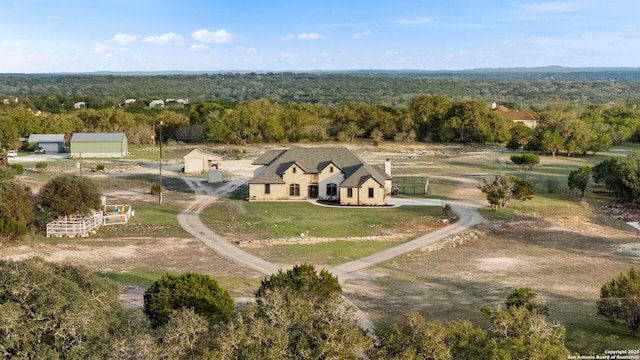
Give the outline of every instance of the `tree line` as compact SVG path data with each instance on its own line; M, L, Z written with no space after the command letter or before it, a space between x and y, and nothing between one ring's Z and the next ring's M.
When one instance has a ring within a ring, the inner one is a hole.
M143 309L124 310L118 300L119 287L109 279L97 276L85 267L45 262L40 257L20 261L0 260L0 353L3 357L17 359L45 358L50 359L357 359L557 359L575 355L599 355L616 341L572 343L573 350L567 347L564 327L548 318L553 310L529 287L515 288L502 304L478 309L487 321L484 328L463 319L444 323L429 320L416 311L406 314L405 321L371 329L361 326L353 306L344 300L338 278L326 270L317 271L313 265L301 264L264 278L255 293L255 301L236 306L227 291L211 276L197 273L165 274L145 290ZM613 323L627 327L632 336L637 336L639 308L637 303L640 281L639 272L633 268L602 285L600 298L595 305L599 314Z
M633 103L580 105L563 103L552 103L534 113L540 119L535 130L502 117L486 103L479 100L456 100L440 95L422 95L411 99L405 107L393 107L355 102L341 102L336 107L300 102L279 102L263 99L228 103L210 102L194 103L180 109L150 109L145 105L133 105L127 108L114 107L64 110L44 116L35 116L24 103L4 105L0 115L0 141L4 148L18 148L21 144L20 139L35 133L65 133L68 137L75 132L125 132L131 144L147 144L158 140L161 122L163 139L191 143L214 143L235 144L319 142L330 140L348 143L357 139L367 139L375 145L384 141L409 142L414 141L454 143L506 143L508 148L555 154L562 152L568 155L594 153L606 150L612 145L639 139L640 111Z
M19 76L11 75L0 76L0 97L16 96L23 97L47 96L76 97L76 101L83 101L78 97L93 97L102 101L107 100L113 103L124 101L123 97L156 99L177 98L187 98L194 102L227 101L249 101L264 98L280 102L302 102L335 106L344 101L349 101L397 107L406 105L409 100L423 94L440 94L457 100L478 99L488 102L511 103L519 104L523 102L534 108L555 101L590 103L605 103L637 99L640 88L637 71L581 72L466 72L417 73L405 72L360 72L352 74L344 73L295 73L291 72L269 73L181 74L133 75L108 75L104 74L82 75ZM74 103L69 101L66 106Z

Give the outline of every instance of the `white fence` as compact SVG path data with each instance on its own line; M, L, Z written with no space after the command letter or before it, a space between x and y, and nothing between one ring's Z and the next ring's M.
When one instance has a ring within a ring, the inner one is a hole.
M134 214L134 211L130 205L105 205L103 213L98 212L90 216L83 216L79 215L67 216L51 222L46 225L46 237L86 237L94 234L101 225L115 225L126 224Z

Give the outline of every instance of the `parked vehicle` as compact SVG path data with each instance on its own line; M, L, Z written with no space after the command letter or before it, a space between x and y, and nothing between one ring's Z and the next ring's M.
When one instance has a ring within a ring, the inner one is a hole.
M36 154L45 154L45 149L41 147L37 147L34 152Z
M17 157L18 155L16 150L10 150L7 152L7 156L10 157Z

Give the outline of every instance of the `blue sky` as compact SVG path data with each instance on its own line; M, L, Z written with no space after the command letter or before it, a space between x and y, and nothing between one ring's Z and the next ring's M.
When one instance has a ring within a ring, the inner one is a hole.
M0 8L0 72L183 71L215 71L238 70L261 71L373 69L453 70L479 68L528 67L555 65L574 67L638 67L640 59L640 2L629 0L561 0L557 1L485 0L398 0L322 0L273 1L161 0L16 0L4 1Z

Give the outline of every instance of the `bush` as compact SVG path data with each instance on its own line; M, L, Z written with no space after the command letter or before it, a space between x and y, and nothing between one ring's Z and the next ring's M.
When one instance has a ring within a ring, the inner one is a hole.
M105 165L104 163L100 163L96 165L96 171L104 171L105 169Z
M89 215L94 211L101 209L100 193L95 183L90 178L64 175L51 179L40 191L39 197L40 203L46 207L52 216L65 216L77 214L85 215Z
M160 192L161 187L160 186L158 183L154 183L151 185L150 194L154 195L158 195Z
M35 168L39 170L43 170L47 168L48 164L49 163L43 162L38 162L37 164L36 162Z
M181 275L166 274L151 285L144 295L144 312L149 318L153 327L158 327L167 323L172 312L188 308L207 320L210 328L222 322L226 323L230 321L234 305L233 300L227 291L219 286L216 280L205 274L187 272Z
M10 168L14 169L17 175L22 175L24 172L24 168L22 164L12 164L11 163Z

